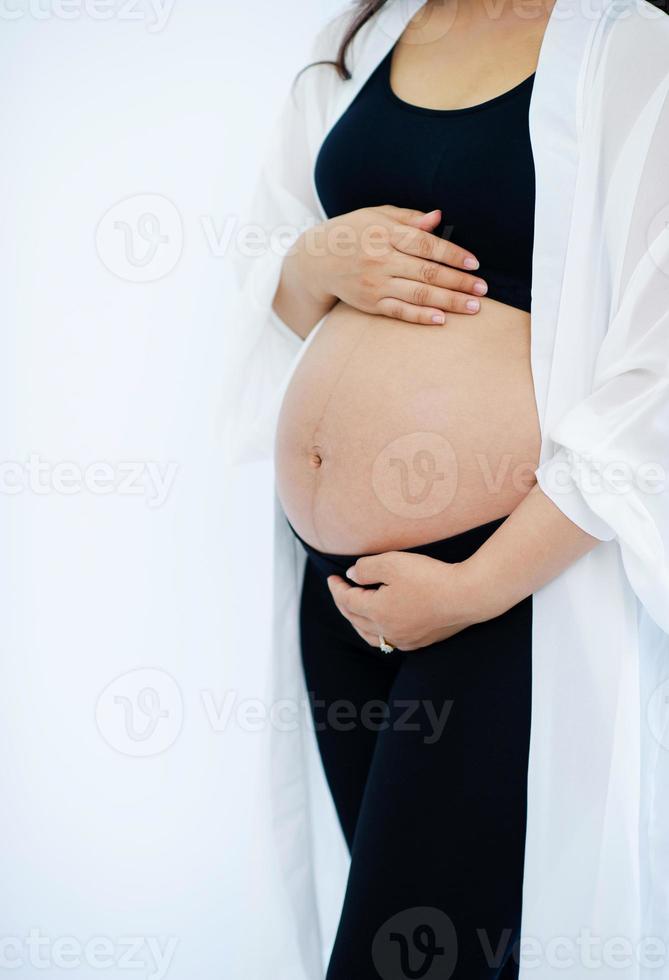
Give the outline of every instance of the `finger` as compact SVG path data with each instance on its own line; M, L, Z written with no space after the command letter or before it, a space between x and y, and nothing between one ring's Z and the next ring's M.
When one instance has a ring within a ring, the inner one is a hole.
M389 263L388 272L394 277L470 295L484 296L488 291L487 283L480 277L434 262L407 255L396 250Z
M335 596L334 591L331 589L336 608L344 618L348 621L358 630L365 630L370 633L375 633L376 629L375 625L371 620L366 617L360 616L352 612L346 607L345 603Z
M348 618L349 611L347 599L348 595L352 590L357 589L357 591L364 591L349 583L342 577L338 575L331 575L327 577L327 584L333 598L338 609Z
M375 622L373 599L378 595L378 590L370 590L350 585L339 576L328 576L327 583L337 606L348 618L349 614L359 616L368 619L371 623Z
M448 240L440 238L428 232L407 226L397 225L391 235L391 242L399 251L425 259L442 263L457 268L476 270L479 266L479 262L473 254Z
M403 208L392 205L384 205L377 209L381 211L390 218L396 222L430 231L434 229L440 222L442 217L442 213L440 209L435 209L429 212L425 212L415 209Z
M379 638L384 632L381 626L374 620L354 612L347 606L347 600L352 593L366 592L366 590L349 586L340 576L333 575L328 577L327 581L340 614L349 621L358 634L372 646L379 647Z
M446 312L473 315L479 312L481 307L480 299L464 293L432 286L410 280L397 277L392 277L386 288L393 293L391 298L399 299L414 305L441 309Z
M443 310L432 307L417 306L392 297L385 297L377 302L374 312L387 317L418 325L444 325L446 321L446 316Z
M417 227L428 232L434 232L442 220L442 214L439 209L435 209L412 223Z
M345 609L339 609L343 616L360 632L364 632L376 637L378 646L378 637L382 631L375 622L367 617L357 615Z
M365 616L361 616L348 609L345 604L337 599L332 595L337 609L341 616L347 620L360 635L369 635L377 638L377 642L381 631L377 624L372 620Z
M395 553L387 552L376 555L365 556L358 559L346 572L347 577L358 585L386 584L396 566Z

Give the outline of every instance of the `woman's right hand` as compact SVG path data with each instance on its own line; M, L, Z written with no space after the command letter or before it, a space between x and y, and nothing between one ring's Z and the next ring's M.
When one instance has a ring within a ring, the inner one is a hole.
M441 211L423 212L386 205L361 209L326 221L305 231L298 242L303 284L315 301L325 306L340 300L364 312L383 315L418 324L444 324L446 312L475 315L480 308L479 298L487 292L485 281L467 271L478 269L478 261L471 253L431 233L441 222Z

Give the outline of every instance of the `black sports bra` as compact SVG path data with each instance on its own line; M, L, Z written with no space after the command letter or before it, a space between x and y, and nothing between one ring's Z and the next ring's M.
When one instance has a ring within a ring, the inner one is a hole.
M507 92L479 105L458 109L434 109L412 105L397 97L390 86L391 49L326 136L317 157L314 175L316 189L327 217L334 217L364 207L387 204L428 211L441 207L443 222L434 232L473 252L481 263L477 273L488 282L488 297L524 310L530 311L535 192L535 178L529 128L529 107L534 74Z

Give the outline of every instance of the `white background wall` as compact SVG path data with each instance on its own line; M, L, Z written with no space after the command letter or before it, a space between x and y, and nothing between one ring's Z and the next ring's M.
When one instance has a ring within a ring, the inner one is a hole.
M277 895L268 835L261 732L251 731L235 713L241 701L263 696L268 649L271 473L265 464L230 472L220 464L219 409L224 336L233 299L231 271L212 245L212 233L250 192L268 123L305 58L310 37L340 1L186 0L0 0L0 257L2 270L0 352L0 599L2 615L0 666L0 965L17 977L168 977L172 980L292 980L297 975ZM156 471L169 481L161 500ZM159 225L141 218L150 209Z

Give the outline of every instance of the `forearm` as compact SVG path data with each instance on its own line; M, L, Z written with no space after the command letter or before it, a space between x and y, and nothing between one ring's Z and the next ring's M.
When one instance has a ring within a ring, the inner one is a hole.
M464 565L467 579L471 584L471 593L476 595L476 620L485 620L500 614L539 589L596 546L601 541L584 531L563 514L536 484L531 491L500 527Z
M305 236L301 236L290 251L284 258L280 280L272 304L275 312L300 338L305 339L313 328L336 303L336 297L329 294L318 284L313 266L314 257L308 254Z

